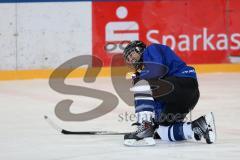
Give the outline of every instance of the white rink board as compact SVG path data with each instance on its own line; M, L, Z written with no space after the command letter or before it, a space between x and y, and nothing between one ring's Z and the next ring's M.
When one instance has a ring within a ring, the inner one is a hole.
M122 100L116 109L107 115L89 122L64 122L58 119L54 114L54 109L57 102L67 98L75 100L71 111L75 113L92 109L94 105L99 104L100 101L86 98L59 94L52 90L48 85L48 80L6 81L0 81L0 114L1 112L0 120L1 124L0 133L0 159L15 160L24 160L28 159L45 160L83 160L130 159L144 160L169 159L186 159L212 160L233 159L238 160L240 156L240 126L238 122L240 121L240 102L239 98L240 92L240 74L203 74L199 75L199 80L201 95L199 102L193 112L194 119L203 114L212 111L214 112L215 116L218 135L218 139L215 144L209 145L202 142L187 141L174 143L168 142L158 141L156 146L152 147L142 147L136 148L123 146L123 136L90 136L68 135L61 135L47 124L43 118L45 114L52 118L58 124L66 129L75 130L99 130L127 131L130 127L131 122L119 122L118 114L126 112L133 112L133 108L127 106ZM109 78L98 78L96 82L92 84L86 84L88 86L111 92L115 94ZM83 85L82 79L71 79L67 82L73 84Z
M9 70L15 70L16 68L16 16L15 18L16 12L16 5L12 4L0 4L0 57L1 61L0 66L0 70L4 69Z
M0 44L1 48L0 55L0 59L7 60L0 63L0 70L15 70L50 69L55 68L73 57L81 55L92 55L92 2L48 2L46 3L22 3L0 4L1 13L0 18L0 32L5 39L0 38ZM8 24L12 22L12 26Z

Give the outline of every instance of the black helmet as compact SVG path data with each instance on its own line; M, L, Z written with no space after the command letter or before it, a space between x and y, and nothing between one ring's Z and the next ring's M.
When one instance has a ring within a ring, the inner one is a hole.
M139 61L133 64L131 65L133 65L135 69L139 69L139 68L141 65L142 59L142 55L146 46L142 41L136 40L137 41L133 41L129 43L126 47L123 52L123 55L126 62L127 58L133 51L139 54L141 58L140 57Z

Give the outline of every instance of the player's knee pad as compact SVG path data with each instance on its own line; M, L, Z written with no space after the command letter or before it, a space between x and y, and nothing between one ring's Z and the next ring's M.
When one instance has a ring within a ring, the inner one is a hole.
M152 98L152 93L151 88L149 84L146 80L141 80L137 82L130 90L134 92L135 111L136 113L146 111L152 112L154 111L154 107L155 103L153 97Z
M138 80L140 81L136 82L132 88L130 88L130 92L131 91L135 93L139 93L152 94L151 87L148 81L146 80Z

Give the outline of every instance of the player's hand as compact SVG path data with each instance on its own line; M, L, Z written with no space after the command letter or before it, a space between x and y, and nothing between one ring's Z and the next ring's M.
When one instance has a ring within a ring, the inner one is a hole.
M132 83L133 87L140 79L140 78L139 74L140 76L139 72L135 72L134 75L133 77L132 75Z

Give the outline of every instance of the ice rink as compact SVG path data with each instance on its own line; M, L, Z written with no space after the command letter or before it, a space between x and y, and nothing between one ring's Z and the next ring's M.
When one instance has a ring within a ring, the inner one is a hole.
M132 121L130 115L134 112L132 107L127 106L119 97L119 105L111 112L101 117L85 122L68 122L60 120L55 114L54 110L57 103L64 99L72 99L74 102L71 108L71 112L75 113L79 113L90 110L97 106L101 101L96 99L79 96L74 96L61 94L55 91L50 88L47 80L0 81L0 121L1 125L0 130L0 160L87 160L104 160L108 159L135 160L154 160L179 159L183 160L192 159L206 160L239 159L240 153L240 73L215 73L213 74L200 74L198 78L201 95L199 102L192 113L194 119L203 114L212 111L215 115L217 131L217 143L209 145L204 142L186 141L173 143L161 141L157 141L157 145L153 147L127 147L123 145L123 135L83 135L63 135L55 130L44 120L43 116L47 115L56 123L63 128L74 131L97 130L120 131L129 131ZM117 95L114 90L110 78L98 78L97 81L91 84L85 84L82 79L69 79L68 83L87 86L101 90L105 90Z

